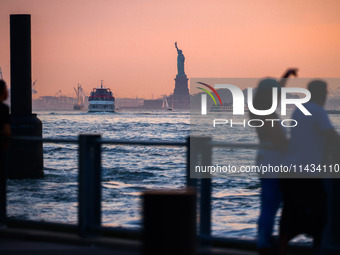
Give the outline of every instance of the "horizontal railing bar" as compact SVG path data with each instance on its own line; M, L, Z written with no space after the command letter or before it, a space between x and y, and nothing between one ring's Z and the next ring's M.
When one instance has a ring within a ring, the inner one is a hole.
M187 142L180 142L162 141L141 141L135 140L137 141L129 140L121 140L103 139L98 139L97 142L102 144L117 145L129 145L156 146L186 146L188 145Z
M151 146L178 146L182 147L187 146L187 142L182 142L160 141L145 141L135 140L137 141L130 140L126 140L104 139L97 139L97 142L101 144L116 145L130 145ZM31 136L12 136L10 141L32 142L54 143L67 143L78 144L79 142L78 138L43 138Z
M99 229L102 234L108 236L112 236L122 238L137 239L141 239L142 235L142 231L141 229L133 228L115 227L105 226L101 226Z
M12 136L10 140L12 141L29 142L34 142L53 143L68 143L77 144L78 142L78 138L45 138L30 136Z
M29 229L32 228L50 230L54 231L69 232L76 232L78 231L78 227L77 225L73 223L72 224L53 222L40 221L32 220L26 220L7 217L5 221L7 226L10 227L25 228Z
M210 143L211 146L216 147L234 148L244 148L253 149L257 149L261 146L259 144L251 143L232 143L220 142L214 141Z
M152 146L176 146L183 147L188 146L188 142L184 142L174 141L176 142L168 141L143 141L139 140L133 141L135 140L107 139L97 139L97 142L101 144L114 145L129 145ZM11 139L13 141L32 142L55 143L68 143L75 144L79 143L78 138L43 138L31 136L12 136ZM230 143L213 141L209 144L214 147L237 148L242 148L255 149L259 148L259 144L251 143Z

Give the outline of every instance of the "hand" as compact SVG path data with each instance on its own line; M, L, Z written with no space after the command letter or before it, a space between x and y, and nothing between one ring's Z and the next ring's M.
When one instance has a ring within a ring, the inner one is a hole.
M297 75L298 69L296 68L289 68L283 76L283 78L287 78L292 75L296 77L297 77Z

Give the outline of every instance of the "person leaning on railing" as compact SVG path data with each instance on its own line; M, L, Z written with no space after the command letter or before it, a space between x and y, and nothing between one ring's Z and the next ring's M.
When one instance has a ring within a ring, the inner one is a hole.
M7 149L8 145L8 138L10 137L11 133L10 127L9 108L4 102L8 97L8 92L6 84L3 80L0 80L0 126L1 146L1 150Z
M7 177L6 170L6 159L7 149L9 145L9 138L11 134L9 112L9 108L4 102L8 97L8 92L6 84L3 80L0 80L0 224L4 220L6 213L6 175Z

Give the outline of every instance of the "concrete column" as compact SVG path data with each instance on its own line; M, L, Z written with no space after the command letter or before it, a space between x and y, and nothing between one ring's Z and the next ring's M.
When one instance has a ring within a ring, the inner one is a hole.
M11 88L11 127L13 136L31 136L42 137L42 122L36 116L36 114L32 114L31 59L31 16L27 14L23 15L10 15L10 44ZM20 142L12 142L9 149L8 177L12 179L31 178L39 178L43 177L43 148L42 143Z
M32 90L31 85L32 81L31 76L31 15L10 15L10 44L11 90L11 111L12 115L32 115Z

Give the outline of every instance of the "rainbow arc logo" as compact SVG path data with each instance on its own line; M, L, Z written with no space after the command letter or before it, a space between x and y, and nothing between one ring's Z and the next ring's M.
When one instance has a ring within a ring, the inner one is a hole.
M217 97L222 107L222 102L220 97L216 90L211 86L205 83L201 82L197 82L197 83L202 85L210 89ZM210 91L206 89L200 87L196 87L199 89L207 93L212 99L213 100L215 105L217 105L217 103L214 97Z

